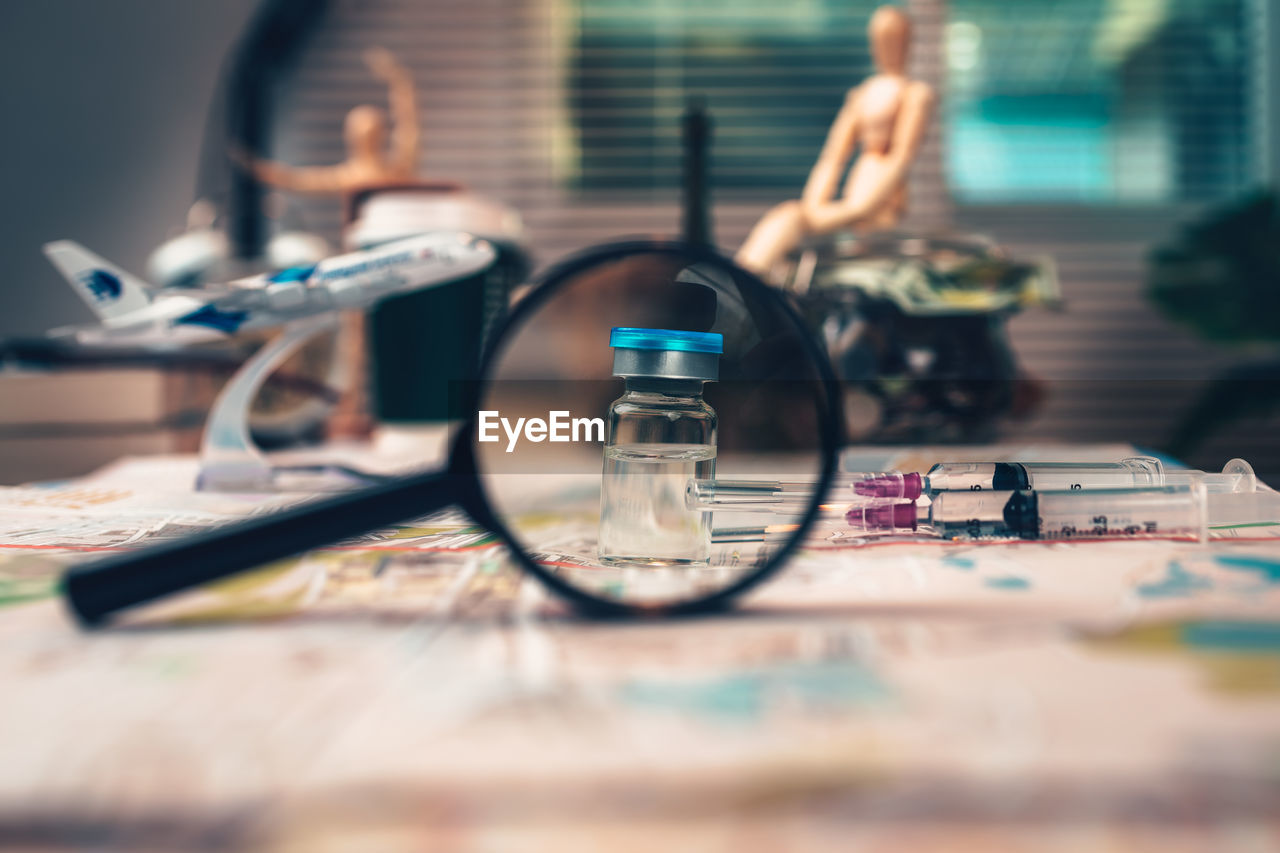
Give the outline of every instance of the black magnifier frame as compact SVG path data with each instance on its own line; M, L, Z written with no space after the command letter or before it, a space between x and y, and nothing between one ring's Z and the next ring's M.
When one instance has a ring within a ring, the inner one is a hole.
M444 470L395 476L386 483L311 502L276 513L225 525L197 535L140 549L69 569L61 582L69 609L84 627L106 623L119 611L376 529L454 506L499 538L518 565L582 612L595 617L682 615L717 610L775 573L785 564L817 517L834 474L842 428L839 386L829 361L786 297L709 246L672 240L635 239L592 247L551 267L532 282L529 290L493 334L482 360L479 383L467 383L461 402L466 415L455 437ZM593 595L573 585L535 561L493 508L478 468L474 446L478 409L485 385L511 336L568 282L592 268L642 255L663 255L691 264L704 263L732 271L735 285L754 291L764 305L791 324L823 390L816 414L822 460L815 494L791 537L780 545L764 565L710 595L669 603L632 603Z

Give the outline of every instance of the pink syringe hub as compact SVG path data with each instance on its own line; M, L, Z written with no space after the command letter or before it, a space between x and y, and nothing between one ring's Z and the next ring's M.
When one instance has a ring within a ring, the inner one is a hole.
M904 474L897 472L887 472L872 475L853 484L854 492L862 497L883 498L903 498L909 500L915 500L921 496L923 488L921 475L915 472Z
M903 502L904 503L880 504L865 506L853 506L846 512L846 518L851 527L867 530L915 530L917 525L917 515L915 503Z

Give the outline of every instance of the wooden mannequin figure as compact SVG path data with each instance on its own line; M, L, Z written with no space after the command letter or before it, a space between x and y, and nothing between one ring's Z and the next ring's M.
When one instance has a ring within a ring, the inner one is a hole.
M348 159L333 166L299 168L268 160L248 157L246 165L260 182L283 190L296 192L350 195L376 187L405 184L416 180L419 139L419 130L415 90L411 74L386 49L374 48L364 53L364 60L372 72L386 81L393 124L390 151L387 147L387 115L382 109L369 105L356 106L347 115L343 129Z
M787 201L771 209L756 225L736 256L738 263L764 277L807 237L826 234L846 228L876 230L896 227L905 211L908 170L919 150L934 109L935 93L929 85L906 77L911 21L898 7L882 6L873 13L867 29L876 73L849 92L807 182L800 200ZM841 179L857 146L860 153L848 175L843 198L835 198Z

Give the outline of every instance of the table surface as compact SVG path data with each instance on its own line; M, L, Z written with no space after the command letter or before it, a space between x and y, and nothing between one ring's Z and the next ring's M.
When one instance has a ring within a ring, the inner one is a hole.
M991 544L890 541L840 549L810 548L731 613L678 621L598 622L578 618L510 566L501 547L453 517L401 526L219 584L103 632L79 632L53 596L52 578L68 563L262 508L247 496L178 496L157 506L153 485L168 461L126 465L76 484L0 491L0 847L127 849L652 849L903 849L1071 846L1134 849L1268 849L1280 841L1280 543L1255 531L1205 545L1171 541ZM1122 447L885 451L883 462L912 466L947 458L1116 458Z

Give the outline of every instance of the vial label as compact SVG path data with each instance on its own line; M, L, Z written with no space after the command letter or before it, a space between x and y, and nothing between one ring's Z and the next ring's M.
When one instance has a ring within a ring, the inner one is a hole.
M689 479L709 479L714 477L716 445L662 444L627 444L606 447L603 472L599 551L600 560L608 564L646 566L707 565L710 553L710 513L687 509L686 490Z

